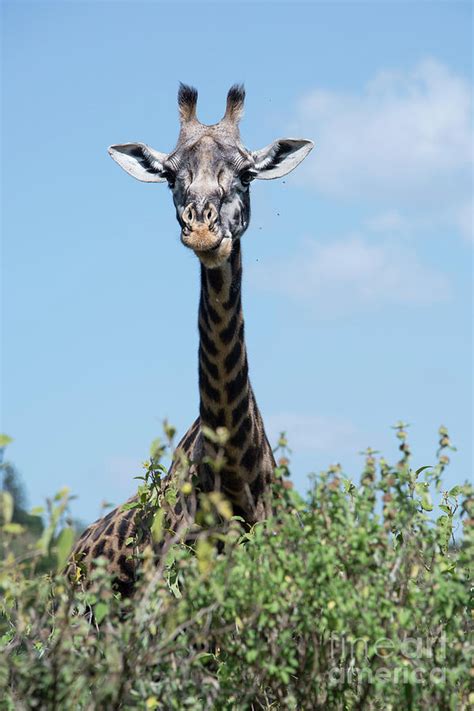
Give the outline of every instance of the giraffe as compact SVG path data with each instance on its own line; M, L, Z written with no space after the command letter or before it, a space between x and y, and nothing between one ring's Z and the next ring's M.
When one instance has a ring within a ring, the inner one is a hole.
M183 246L194 251L200 262L200 298L198 314L199 345L198 362L200 402L199 415L177 446L191 462L201 491L212 491L218 486L232 504L234 514L240 515L249 526L268 517L271 512L271 486L274 475L275 461L249 379L241 296L242 264L240 239L249 225L250 215L249 184L256 179L266 180L282 177L295 168L313 148L313 141L293 138L278 139L261 150L249 151L240 140L239 122L243 112L245 93L243 85L233 85L228 92L225 114L217 124L205 125L196 118L197 90L181 83L178 94L180 130L176 148L168 155L141 143L113 144L108 150L110 155L128 174L143 182L167 182L172 195ZM126 544L135 527L135 511L118 507L86 529L73 550L73 560L80 560L87 573L94 558L102 555L109 559L109 568L123 592L128 592L135 573ZM225 466L219 474L219 482L206 461L216 456L216 443L204 435L206 428L215 431L222 427L227 429L228 437L224 445ZM172 477L178 460L176 456L167 476Z

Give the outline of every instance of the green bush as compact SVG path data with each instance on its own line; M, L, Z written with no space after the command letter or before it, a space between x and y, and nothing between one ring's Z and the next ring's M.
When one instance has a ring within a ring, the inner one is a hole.
M8 519L8 496L3 501L2 561L0 567L0 708L5 709L261 709L465 709L474 701L469 694L469 569L473 538L473 490L468 484L442 492L442 476L448 461L449 435L442 427L436 466L412 471L404 425L395 426L402 455L393 466L368 449L360 484L348 480L337 466L313 477L309 494L303 499L290 486L285 438L280 439L274 518L244 533L218 496L201 498L206 525L201 527L192 546L180 536L169 537L158 568L149 548L143 554L141 579L132 600L121 600L115 592L100 558L89 588L75 591L60 573L72 542L67 520L60 530L68 502L64 491L50 505L51 520L28 556L11 553L18 532ZM45 575L36 572L45 556L55 561L55 570ZM146 476L140 492L154 491Z

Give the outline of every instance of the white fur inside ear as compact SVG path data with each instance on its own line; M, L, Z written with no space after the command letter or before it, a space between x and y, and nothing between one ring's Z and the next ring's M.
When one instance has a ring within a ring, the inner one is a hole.
M306 139L299 139L287 138L279 139L261 150L253 152L255 162L255 168L258 172L256 178L265 180L278 178L282 177L290 172L299 165L314 147L313 141Z
M163 182L167 179L162 176L163 164L167 157L167 154L161 153L142 143L129 143L125 144L116 144L109 147L108 151L111 157L129 174L133 177L143 182Z

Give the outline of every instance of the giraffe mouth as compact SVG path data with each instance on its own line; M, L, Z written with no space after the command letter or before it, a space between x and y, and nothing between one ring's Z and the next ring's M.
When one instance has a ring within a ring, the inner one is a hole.
M221 244L224 237L220 229L216 226L211 228L201 224L191 229L185 226L182 230L181 235L181 242L187 247L200 252L210 252L217 251Z
M217 268L226 262L230 256L232 249L232 238L225 235L218 244L208 249L203 250L195 249L193 250L203 265L207 268Z

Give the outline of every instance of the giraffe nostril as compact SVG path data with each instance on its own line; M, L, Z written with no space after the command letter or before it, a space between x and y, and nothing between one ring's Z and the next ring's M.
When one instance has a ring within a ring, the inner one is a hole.
M192 205L188 205L185 209L182 214L182 219L186 226L190 226L194 223L195 219L195 213Z
M203 215L205 221L209 227L213 226L217 220L218 213L215 207L210 203L205 209Z

